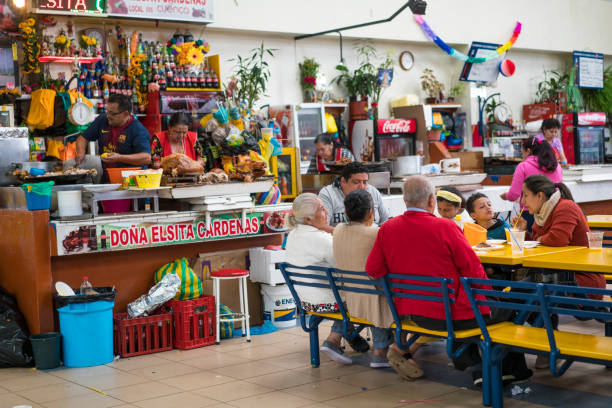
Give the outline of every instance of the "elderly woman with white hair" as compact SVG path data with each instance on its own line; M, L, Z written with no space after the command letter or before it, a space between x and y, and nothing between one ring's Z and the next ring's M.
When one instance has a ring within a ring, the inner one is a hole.
M309 266L330 267L335 267L333 248L333 236L324 230L328 225L328 213L317 195L310 193L303 193L294 200L292 208L293 214L288 221L292 228L288 235L285 249L287 262L293 265L303 267ZM296 290L302 302L302 306L306 311L321 312L338 312L338 307L334 295L329 289L311 287L297 286ZM351 358L345 355L341 348L340 344L342 337L342 325L335 321L329 336L322 344L321 349L333 360L345 364L352 364ZM311 315L310 318L322 319L320 317ZM349 324L349 330L354 329Z

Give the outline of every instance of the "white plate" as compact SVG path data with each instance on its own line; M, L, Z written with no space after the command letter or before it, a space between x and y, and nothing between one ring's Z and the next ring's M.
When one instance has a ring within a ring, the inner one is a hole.
M64 282L60 281L57 281L55 285L56 290L60 296L74 296L76 295L73 289L68 285Z
M90 185L85 185L84 188L85 191L94 192L106 192L118 190L121 186L121 184L92 184Z
M504 239L490 239L486 240L486 243L490 245L502 245L506 243L506 240Z
M530 249L528 248L534 248L542 244L538 241L525 241L524 244L524 248Z
M488 247L480 247L477 245L473 246L472 248L476 251L490 251L494 250L503 249L504 247L503 245L499 245L493 244L495 245L491 245Z

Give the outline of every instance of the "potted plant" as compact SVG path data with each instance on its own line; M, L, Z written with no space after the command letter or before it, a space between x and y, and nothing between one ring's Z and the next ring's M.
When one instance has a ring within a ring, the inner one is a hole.
M465 87L465 83L463 82L458 82L450 88L449 93L447 100L450 103L454 102L456 98L463 94Z
M433 70L429 68L425 68L421 77L421 84L422 90L426 92L427 97L425 100L425 104L432 104L444 98L442 93L444 86L436 77L433 72Z
M305 58L303 62L299 64L300 74L300 82L304 96L304 102L317 102L316 87L316 81L318 72L320 65L314 58Z
M234 74L237 80L236 86L235 97L240 102L245 102L247 110L252 111L255 104L265 93L267 89L267 85L270 75L269 65L266 59L267 56L274 57L274 52L278 49L269 49L264 47L263 41L260 46L251 50L249 56L243 57L239 55L234 59L229 60L236 62L234 69Z

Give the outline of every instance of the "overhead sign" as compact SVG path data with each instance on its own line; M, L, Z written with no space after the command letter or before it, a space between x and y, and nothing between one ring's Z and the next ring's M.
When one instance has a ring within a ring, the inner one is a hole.
M109 0L108 9L109 16L162 20L174 20L186 22L209 23L214 22L214 0Z
M603 87L604 73L604 59L603 54L597 53L578 51L573 51L573 62L577 69L577 86L581 88L602 89Z
M491 59L485 62L472 64L473 63L465 62L459 79L465 81L491 83L496 81L499 73L499 62L505 57L501 54L499 57ZM500 44L487 43L481 42L472 42L467 56L476 58L483 57L498 49Z
M62 14L86 13L97 14L104 14L106 11L106 0L37 0L37 8L39 13Z

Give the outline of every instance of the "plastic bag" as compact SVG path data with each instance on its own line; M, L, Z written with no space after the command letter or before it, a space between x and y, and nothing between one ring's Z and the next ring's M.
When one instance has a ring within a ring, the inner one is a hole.
M109 301L114 302L116 294L116 290L112 287L95 287L94 290L99 293L92 295L80 295L80 289L74 289L76 296L62 296L58 294L54 294L55 304L56 302L56 308L60 308L70 304L77 304L93 302L98 301Z
M33 362L33 357L31 345L29 338L29 331L24 317L19 309L15 298L0 286L0 367L13 367L30 366Z

